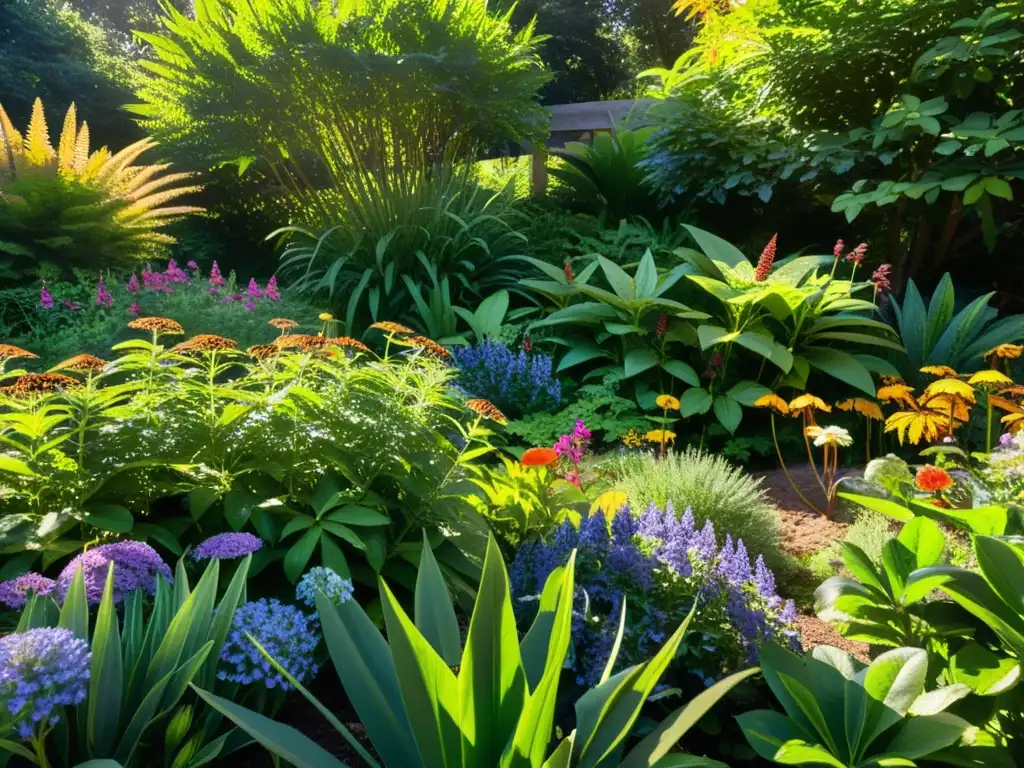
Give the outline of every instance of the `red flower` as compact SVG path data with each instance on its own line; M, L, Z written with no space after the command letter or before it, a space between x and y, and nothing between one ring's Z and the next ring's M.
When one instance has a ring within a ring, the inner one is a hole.
M563 270L568 282L572 285L575 281L575 276L571 264L568 262L566 262Z
M947 471L939 467L931 465L925 465L918 470L915 478L917 487L923 491L930 493L940 492L949 488L953 485L953 480Z
M868 247L866 243L860 243L855 249L846 256L846 261L852 263L856 266L860 265L866 255Z
M532 342L529 335L525 335L522 344L522 349L525 353L529 354L532 350Z
M759 259L754 279L757 282L762 282L766 280L768 276L776 255L777 241L777 232L765 247Z
M558 455L554 449L539 447L527 449L521 457L521 463L525 466L545 466L557 461Z
M838 261L842 257L845 246L844 240L838 239L834 247L833 252L834 258Z
M668 315L665 313L661 313L658 318L655 334L658 338L665 336L667 332L668 320Z

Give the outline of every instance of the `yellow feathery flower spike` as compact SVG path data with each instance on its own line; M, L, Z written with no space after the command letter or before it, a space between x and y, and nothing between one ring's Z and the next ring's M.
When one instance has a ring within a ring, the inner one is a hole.
M24 143L24 155L29 164L35 166L42 166L47 164L56 154L50 142L43 106L41 99L36 98L33 105L33 109Z

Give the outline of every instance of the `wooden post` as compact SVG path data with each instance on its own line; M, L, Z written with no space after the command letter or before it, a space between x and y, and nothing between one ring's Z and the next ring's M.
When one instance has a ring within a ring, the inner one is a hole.
M546 148L542 147L536 147L531 157L531 195L534 197L543 197L546 193L548 177Z

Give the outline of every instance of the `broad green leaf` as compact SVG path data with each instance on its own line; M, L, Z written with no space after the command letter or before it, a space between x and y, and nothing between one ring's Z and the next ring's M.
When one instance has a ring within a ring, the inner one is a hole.
M726 394L732 399L744 406L752 407L756 400L771 392L770 389L753 381L748 380L744 380L739 382L729 389Z
M561 372L576 365L601 357L606 358L610 357L609 353L599 346L591 342L581 342L572 346L572 348L560 359L556 372Z
M619 299L628 301L637 298L636 290L634 282L622 268L610 260L602 256L598 256L598 260L608 282Z
M974 537L973 542L981 572L994 590L1013 612L1024 618L1024 550L1020 543L1014 544L996 537L979 535Z
M974 641L970 641L950 659L950 674L954 682L967 685L977 694L985 696L995 696L1011 689L1019 683L1022 671L1020 662L1011 658L998 656Z
M841 546L841 556L845 566L860 581L876 589L881 593L891 595L887 585L883 583L881 576L873 561L861 548L850 542L844 541Z
M13 474L30 477L38 476L36 472L25 462L14 457L3 455L0 458L0 472L7 472Z
M627 379L638 375L650 369L658 364L658 357L656 352L652 349L648 347L630 349L626 354L624 361L624 372Z
M901 716L905 716L913 702L923 693L928 671L928 661L927 652L918 648L900 648L883 653L873 661L864 674L863 685L868 694L877 701L881 702Z
M780 748L787 742L798 741L808 741L812 739L811 734L802 728L792 719L777 711L765 710L755 710L738 715L736 719L752 749L761 757L769 761L773 761Z
M822 371L844 383L854 387L873 397L875 393L875 386L869 371L851 355L834 349L819 347L807 347L802 350L801 354L812 367Z
M423 546L415 589L415 624L426 639L450 667L460 663L462 653L459 629L451 597L446 583L435 558L425 530L423 530Z
M713 398L705 389L698 387L687 389L680 398L680 412L683 417L688 417L697 414L702 414L706 413L711 409L713 402Z
M839 497L897 520L904 522L914 519L914 514L903 504L885 499L854 494L839 492Z
M793 765L807 764L821 766L831 766L835 768L846 768L845 764L836 758L824 746L798 741L790 741L783 744L774 755L773 761L780 764Z
M658 283L658 274L656 265L650 249L647 249L642 257L634 278L636 297L641 299L653 297Z
M305 570L311 556L320 538L322 532L319 527L313 527L306 531L300 539L290 548L285 556L283 565L285 573L290 582L296 583Z
M904 544L915 556L915 562L913 570L939 564L945 551L946 540L938 524L933 520L921 517L917 517L906 523L898 536L898 540Z
M719 422L730 434L735 433L742 419L743 413L742 406L736 401L725 395L719 395L715 397L713 402L714 412Z
M714 261L724 262L728 266L734 268L742 264L750 265L747 257L729 242L717 236L693 226L684 224L684 226L707 256Z
M958 717L945 712L925 717L914 717L905 719L894 737L886 747L886 755L905 759L914 760L925 757L957 742L971 725Z
M102 530L118 533L127 533L132 530L134 523L134 518L131 512L123 506L112 504L90 504L84 513L84 521L91 525Z
M676 360L668 360L661 363L661 367L672 376L690 385L695 387L699 386L699 378L695 370L690 366L683 362Z
M741 334L737 331L729 331L723 327L710 325L700 325L697 330L699 342L702 350L706 350L717 344L731 342L737 339Z

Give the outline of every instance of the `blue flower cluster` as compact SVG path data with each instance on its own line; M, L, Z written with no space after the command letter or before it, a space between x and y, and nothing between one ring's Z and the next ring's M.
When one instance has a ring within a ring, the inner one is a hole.
M553 362L550 356L536 352L514 351L504 344L488 339L479 345L452 348L452 352L458 369L460 386L472 396L487 399L506 414L517 416L553 410L561 403L561 384L553 375Z
M509 570L513 591L524 607L541 590L550 572L567 561L571 549L577 549L577 610L573 627L575 667L580 684L593 685L599 680L614 641L623 597L627 600L627 624L617 668L641 662L655 653L697 601L701 602L682 651L691 655L686 666L708 685L724 672L757 661L757 643L771 641L798 646L795 605L777 596L774 577L759 555L753 565L743 543L728 536L720 547L711 521L698 528L690 509L679 517L670 503L662 511L653 504L636 517L626 505L609 521L599 512L583 519L577 529L567 521L546 540L523 544Z
M13 718L13 726L22 740L29 740L39 725L53 725L58 722L60 707L80 705L87 696L91 656L87 642L75 637L70 630L55 628L38 628L19 633L12 633L0 639L0 703Z
M318 671L313 655L319 639L309 618L297 607L280 603L277 599L263 599L246 603L237 609L233 617L232 626L221 652L221 664L217 674L219 679L242 684L251 684L260 680L269 689L291 690L292 686L249 639L249 634L290 674L300 682L313 677Z
M323 592L334 605L339 605L351 599L353 595L353 585L351 581L343 578L332 569L318 566L311 569L302 577L296 589L296 600L314 609L311 618L315 620L319 618L316 609L315 597L318 591Z

